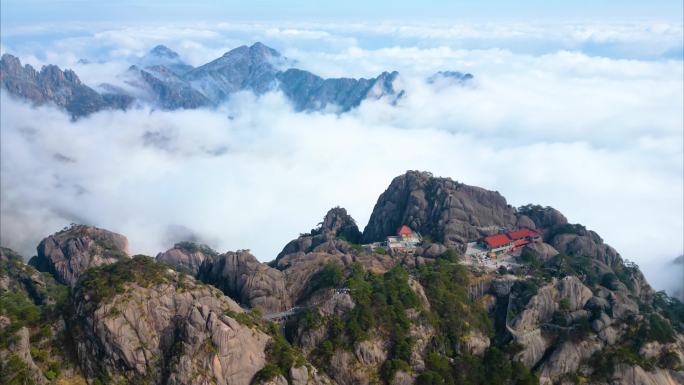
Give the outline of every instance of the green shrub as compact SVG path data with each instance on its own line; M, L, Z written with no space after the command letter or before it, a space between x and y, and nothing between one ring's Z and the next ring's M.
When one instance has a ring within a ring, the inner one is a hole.
M268 363L260 370L256 373L252 381L252 384L257 384L262 382L266 382L278 376L283 374L280 368L276 365L272 363Z
M125 259L113 264L88 269L80 279L76 289L78 293L85 295L89 295L95 303L99 303L114 296L123 292L126 285L133 282L143 287L148 287L167 282L170 277L167 271L168 267L164 264L158 263L150 257L142 255L137 255L130 259Z
M343 274L341 268L337 264L333 263L328 263L320 270L313 275L310 281L309 286L309 290L312 292L321 289L326 288L335 287L339 286L343 279Z
M387 250L383 247L375 247L373 250L374 252L378 254L385 255L387 254Z

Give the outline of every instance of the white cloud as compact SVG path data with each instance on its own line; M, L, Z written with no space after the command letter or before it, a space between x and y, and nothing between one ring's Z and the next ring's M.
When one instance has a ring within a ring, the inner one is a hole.
M112 30L56 44L44 57L72 62L85 51L106 61L75 68L90 85L112 78L153 44L166 43L197 65L236 45L269 38L304 67L325 76L373 76L383 70L399 69L408 95L395 106L372 101L345 115L294 113L282 95L238 95L218 110L102 112L76 122L52 108L33 109L2 94L1 189L2 243L29 252L40 239L72 221L81 221L127 234L134 251L152 254L169 247L168 226L181 225L200 235L219 250L251 248L261 260L271 260L286 242L315 225L329 208L341 204L364 226L377 198L393 177L409 169L419 169L499 191L513 204L539 203L559 208L572 220L594 229L628 258L641 263L669 260L682 253L683 147L683 74L682 61L625 59L592 56L570 48L536 54L501 45L472 49L459 47L458 38L479 33L496 39L511 35L525 42L545 31L557 40L562 33L518 24L490 31L478 26L437 29L429 27L302 25L269 26L224 24L218 28L199 26L192 30L153 27ZM577 29L576 41L666 41L682 27L671 26L608 28L600 25ZM423 83L424 76L443 69L473 72L476 77L472 86L432 88ZM362 46L372 34L386 36L397 33L412 45L378 43L377 47ZM426 40L443 36L456 42L434 45ZM329 48L317 49L316 40L334 42Z

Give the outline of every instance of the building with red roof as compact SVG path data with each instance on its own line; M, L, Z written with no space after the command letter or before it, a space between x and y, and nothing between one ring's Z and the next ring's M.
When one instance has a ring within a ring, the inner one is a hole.
M388 236L386 243L391 252L402 252L411 253L422 241L421 235L414 231L407 225L402 225L397 229L396 236Z
M499 248L505 246L509 246L512 242L511 238L506 234L498 234L496 235L488 236L483 239L484 244L486 245L488 249L492 249Z
M511 232L503 233L487 236L481 239L479 243L488 251L496 255L516 249L517 247L521 247L532 242L537 242L541 241L541 232L529 229L521 229Z
M402 225L397 231L397 235L402 236L406 235L410 235L414 233L412 229L408 226L406 225Z

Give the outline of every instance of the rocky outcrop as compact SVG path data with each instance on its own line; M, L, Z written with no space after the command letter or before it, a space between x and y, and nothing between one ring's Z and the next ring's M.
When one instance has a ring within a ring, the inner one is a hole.
M567 341L563 342L560 346L556 347L548 359L543 362L538 371L540 375L540 385L551 385L557 382L563 375L577 372L583 362L589 359L592 355L603 347L602 343L592 340L586 340L578 343Z
M76 347L81 368L88 379L126 380L133 383L143 382L177 384L249 384L254 374L266 364L265 348L270 338L259 330L239 323L233 316L243 311L237 304L223 295L216 289L196 283L193 279L170 270L146 257L136 258L89 272L75 289L73 327ZM115 285L112 290L103 289Z
M307 365L303 365L299 367L293 366L290 370L290 379L293 385L334 385L330 379L324 374L319 372L315 367Z
M205 260L218 256L218 253L205 245L192 242L182 242L174 244L174 247L156 256L157 260L165 263L177 270L195 276L199 271L200 267Z
M557 210L551 207L544 207L537 205L527 205L519 208L518 212L520 220L525 222L529 219L534 224L536 228L545 229L564 225L568 223L567 218Z
M286 287L284 273L278 270L261 263L247 251L243 250L235 252L228 252L210 259L205 259L200 268L197 277L204 282L216 286L229 296L237 301L248 306L257 308L266 314L283 311L291 307L290 295Z
M684 383L684 373L659 369L655 369L652 371L647 371L639 366L631 366L627 364L623 364L616 367L611 380L611 384L630 385L675 385Z
M424 236L429 236L434 241L446 244L463 244L487 234L495 233L500 227L513 227L516 223L515 211L499 193L459 183L447 178L438 178L427 172L410 171L394 179L388 188L379 198L375 206L363 236L365 242L383 241L386 236L394 234L401 225L407 225Z
M285 255L301 252L306 253L314 251L335 253L336 252L345 252L349 250L349 242L354 243L360 242L361 238L361 234L354 220L347 212L344 208L336 207L327 212L323 220L318 227L312 230L307 234L303 234L296 239L289 242L278 255L276 262Z
M558 251L552 246L546 243L540 242L535 242L531 243L523 247L523 253L527 252L531 254L535 258L540 261L543 262L549 261L554 256L558 255Z
M549 242L553 247L561 253L572 256L583 256L593 258L600 261L610 267L615 267L622 264L622 260L618 253L613 248L608 245L604 244L602 239L595 232L585 230L578 228L577 233L561 233L554 236Z
M569 276L559 280L556 284L547 285L539 289L538 293L532 297L523 310L511 320L510 324L513 329L519 332L528 332L537 328L542 324L550 321L554 314L559 308L559 303L563 302L567 306L566 311L574 311L582 309L592 296L592 291L588 288L575 276Z
M52 103L67 110L74 118L90 114L105 109L125 109L130 106L133 100L128 95L114 94L101 94L82 83L76 74L70 70L62 71L59 67L52 65L44 66L40 71L36 71L33 67L27 64L23 66L18 58L8 54L3 54L0 60L0 83L4 89L13 95L30 101L37 105Z
M37 249L38 254L28 262L39 271L49 272L59 282L70 286L74 286L79 277L86 269L116 262L122 259L128 258L128 240L122 235L98 228L81 225L74 225L69 228L54 234L42 240Z
M25 264L23 258L11 249L0 247L0 293L4 292L23 293L34 303L38 305L51 305L57 302L56 293L60 290L57 283L49 276L43 275L31 266Z
M29 377L32 379L35 384L46 384L49 382L40 369L36 364L31 354L31 348L29 339L30 337L28 328L23 327L17 331L15 335L14 341L9 348L9 352L17 356L27 367L30 373Z

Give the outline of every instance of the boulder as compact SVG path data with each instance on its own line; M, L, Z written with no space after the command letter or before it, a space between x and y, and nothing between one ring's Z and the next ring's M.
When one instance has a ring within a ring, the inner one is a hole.
M201 264L207 259L217 257L218 253L205 245L192 242L181 242L175 244L173 248L157 255L156 259L169 265L178 271L186 273L195 276L199 271Z
M570 341L566 341L556 348L548 359L543 362L539 369L540 385L552 385L564 375L574 373L579 369L582 361L589 359L594 353L602 348L602 344L595 341L587 340L578 343Z
M407 225L424 236L429 236L432 240L446 245L457 244L462 245L500 227L514 227L516 222L515 211L499 193L459 183L447 178L438 178L427 172L410 171L394 179L386 191L381 194L374 208L367 226L364 230L363 238L366 243L382 241L389 235L393 235L400 226Z
M34 266L37 270L51 273L57 281L73 287L81 274L88 268L114 263L128 257L128 239L122 235L98 228L81 225L74 225L42 240L37 249L38 254L29 261L30 265Z
M283 272L261 263L251 254L245 250L234 252L228 252L209 259L205 259L200 267L197 277L204 282L219 288L227 295L243 304L260 309L264 314L268 314L283 311L291 307L292 303L287 289Z
M549 260L558 254L558 251L552 246L546 243L540 242L533 242L523 247L523 252L529 252L541 262L545 262Z

